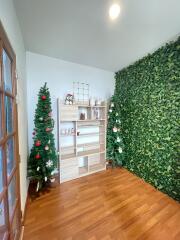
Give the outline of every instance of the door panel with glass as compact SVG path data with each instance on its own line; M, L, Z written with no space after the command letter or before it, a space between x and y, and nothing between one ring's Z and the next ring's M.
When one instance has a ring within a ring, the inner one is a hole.
M4 31L0 23L0 239L5 240L15 240L19 238L21 227L20 195L19 186L19 158L18 147L17 114L17 108L15 98L16 94L15 61L15 55L11 47Z

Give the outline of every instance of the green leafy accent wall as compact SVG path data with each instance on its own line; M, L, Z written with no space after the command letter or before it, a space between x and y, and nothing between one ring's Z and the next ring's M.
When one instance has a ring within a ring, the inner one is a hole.
M139 176L163 192L175 199L180 201L180 146L179 142L180 138L180 89L180 37L176 41L165 45L152 54L145 57L126 68L116 73L115 77L116 79L115 95L118 100L118 110L120 114L122 123L122 135L126 154L125 167Z

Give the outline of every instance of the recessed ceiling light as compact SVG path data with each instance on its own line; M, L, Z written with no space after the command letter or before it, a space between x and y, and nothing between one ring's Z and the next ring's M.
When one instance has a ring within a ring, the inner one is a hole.
M109 15L112 20L116 19L119 15L120 13L120 6L118 4L114 4L110 7L109 11Z

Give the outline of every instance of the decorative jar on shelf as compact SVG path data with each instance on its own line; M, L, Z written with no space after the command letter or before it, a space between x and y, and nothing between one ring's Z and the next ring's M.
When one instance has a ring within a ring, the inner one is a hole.
M75 131L74 132L74 128L71 129L71 134L73 135Z
M80 120L85 120L85 113L81 113L80 116Z

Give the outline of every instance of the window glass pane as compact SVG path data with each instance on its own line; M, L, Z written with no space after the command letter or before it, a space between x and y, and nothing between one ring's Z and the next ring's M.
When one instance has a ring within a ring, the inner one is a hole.
M13 169L15 164L14 153L14 142L13 138L12 138L8 140L7 143L6 150L7 166L7 170L8 176L10 175Z
M3 134L2 133L2 97L0 93L0 139L1 139Z
M9 215L12 216L14 207L15 207L16 193L16 178L15 175L12 179L10 185L9 183L8 191L8 195L9 211Z
M4 205L3 200L0 204L0 239L3 239L5 235L6 231L5 220L5 216Z
M0 146L0 192L2 192L3 188L3 160L2 153L2 149Z
M13 113L12 99L11 98L6 96L5 98L5 102L6 116L6 132L8 133L12 133L13 129L13 123L12 119Z
M5 91L11 92L12 94L12 76L11 74L12 70L11 72L12 66L11 61L5 50L3 48L3 71L4 87Z
M20 215L18 209L17 209L15 214L14 217L12 225L12 233L13 239L16 239L17 234L20 230L20 220L19 222L20 218Z

